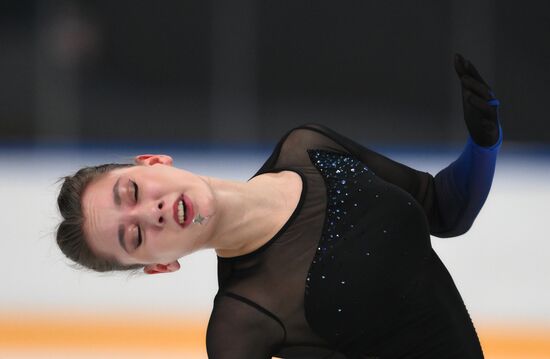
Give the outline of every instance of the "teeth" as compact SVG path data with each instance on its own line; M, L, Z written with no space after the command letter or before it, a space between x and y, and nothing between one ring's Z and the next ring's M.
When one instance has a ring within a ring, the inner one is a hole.
M181 199L178 203L178 219L180 224L183 224L184 222L185 209L182 201Z

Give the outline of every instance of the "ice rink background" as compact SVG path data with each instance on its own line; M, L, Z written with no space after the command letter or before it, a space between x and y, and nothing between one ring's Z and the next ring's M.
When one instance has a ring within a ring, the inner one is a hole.
M491 194L472 229L460 238L434 239L432 243L454 277L473 318L488 359L550 359L550 275L548 223L550 219L550 133L547 104L550 93L549 1L477 0L425 1L421 7L416 2L390 1L328 2L188 1L73 1L10 0L0 2L0 171L2 283L0 287L0 358L204 358L204 334L216 286L216 260L214 252L197 253L181 260L182 270L172 275L154 276L98 275L72 269L56 247L54 237L58 216L54 207L59 178L84 165L115 161L129 161L135 153L158 151L129 145L163 143L163 150L175 156L177 165L203 174L245 180L262 164L282 131L310 121L322 123L408 165L434 174L456 158L461 148L387 146L461 143L466 135L460 85L452 65L455 51L471 60L501 101L500 117L505 139ZM221 146L206 150L193 144ZM262 148L240 145L264 143ZM379 148L372 141L388 145Z
M215 252L209 251L199 252L180 260L181 270L173 274L153 276L117 274L103 275L72 269L55 244L54 236L58 217L55 200L59 186L58 177L74 172L81 166L109 162L126 162L138 151L149 152L153 149L104 149L22 148L11 147L3 150L0 156L0 192L3 235L0 242L3 270L0 300L1 326L0 357L88 357L116 357L137 356L128 352L139 338L129 338L129 343L118 343L112 353L108 344L88 349L85 344L63 348L53 332L48 334L55 343L32 343L33 335L23 338L26 325L41 333L41 325L50 326L80 318L81 325L97 321L94 335L101 336L101 331L114 322L147 323L156 322L162 328L164 322L180 329L188 326L199 332L183 340L180 347L160 348L170 358L170 350L181 357L205 357L203 333L217 288ZM444 239L432 237L432 244L453 276L476 325L517 330L537 330L537 335L550 333L550 236L548 228L550 220L550 156L548 152L505 149L499 157L491 193L476 222L469 232L460 237ZM221 149L207 152L194 149L177 148L168 151L175 158L175 165L200 174L246 181L259 168L270 152L268 147L251 151ZM377 151L414 168L435 174L455 159L462 148L432 149L374 147ZM154 340L147 349L155 353ZM19 332L12 327L22 325Z

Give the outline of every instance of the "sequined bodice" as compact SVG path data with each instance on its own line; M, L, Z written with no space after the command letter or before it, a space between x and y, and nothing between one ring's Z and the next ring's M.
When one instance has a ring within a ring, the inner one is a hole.
M409 245L413 244L427 253L429 236L422 210L409 194L378 177L365 163L350 155L324 150L311 149L307 151L312 162L321 175L326 185L326 215L322 232L313 261L308 272L305 295L306 315L310 324L328 340L335 343L340 343L349 339L358 328L348 325L354 322L353 317L369 311L363 308L374 293L369 293L369 286L373 287L380 277L385 275L382 263L389 264L401 255L406 253L407 258L400 263L413 273L419 266L417 258L423 254ZM385 279L393 286L383 294L390 300L397 295L393 291L405 290L408 275L400 275L398 280L390 275Z
M352 235L356 223L350 219L360 216L361 209L365 204L360 202L356 195L363 191L363 186L357 179L371 183L374 175L374 171L369 171L367 166L351 156L320 150L307 150L312 162L324 177L327 188L327 212L323 231L306 281L306 295L308 291L312 271L316 269L318 262L334 260L334 255L331 251L337 243L345 242L348 235ZM346 285L345 279L339 277L334 284L339 285ZM327 279L327 275L322 273L321 280ZM366 256L371 255L367 251ZM331 278L327 280L335 281Z

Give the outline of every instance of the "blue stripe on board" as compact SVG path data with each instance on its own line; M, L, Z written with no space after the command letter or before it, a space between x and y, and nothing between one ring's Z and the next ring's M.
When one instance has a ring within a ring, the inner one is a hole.
M228 143L206 144L198 142L187 142L183 144L173 143L149 143L141 144L133 142L120 142L116 143L108 142L42 142L20 141L5 141L0 143L0 154L5 156L11 153L41 153L74 152L84 154L97 153L95 154L116 153L136 154L143 153L157 153L190 152L206 154L212 153L241 154L270 153L275 146L276 142L259 144L253 143ZM383 154L388 153L412 154L447 155L455 154L463 150L464 143L446 144L431 143L427 144L402 144L374 143L368 144L363 141L358 141L363 145ZM504 143L500 151L500 155L550 157L550 144L536 144Z

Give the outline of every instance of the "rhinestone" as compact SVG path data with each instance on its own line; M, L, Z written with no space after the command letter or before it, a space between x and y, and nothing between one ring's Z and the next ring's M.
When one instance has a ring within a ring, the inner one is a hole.
M346 223L347 219L358 211L358 203L354 203L351 209L344 207L346 202L344 198L351 198L350 194L356 188L358 192L362 192L361 183L357 181L349 182L348 178L342 177L353 173L353 177L358 177L369 172L367 167L362 165L360 161L354 157L329 151L321 150L307 150L308 154L323 177L327 188L327 207L326 226L324 235L319 240L318 249L315 254L314 263L321 262L324 257L328 255L333 261L335 258L331 251L337 242L345 240L345 228L354 228L353 224ZM323 274L322 279L327 278ZM341 281L342 285L346 281Z

